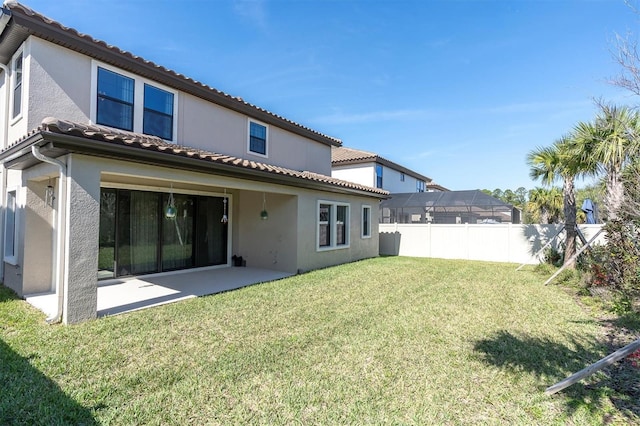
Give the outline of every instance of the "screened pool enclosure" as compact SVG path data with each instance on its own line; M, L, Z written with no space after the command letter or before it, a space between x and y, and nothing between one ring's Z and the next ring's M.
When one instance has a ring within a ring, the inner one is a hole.
M520 211L516 208L478 190L469 190L466 191L424 192L391 194L391 198L384 200L380 203L379 219L380 223L419 223L450 224L507 223L520 223Z

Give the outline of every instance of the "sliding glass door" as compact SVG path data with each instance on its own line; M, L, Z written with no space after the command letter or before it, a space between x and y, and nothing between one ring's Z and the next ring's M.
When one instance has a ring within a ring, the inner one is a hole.
M101 192L100 235L99 240L99 279L143 274L223 264L227 264L227 225L220 222L223 212L223 198L178 194L173 194L173 205L177 211L174 217L168 217L164 214L169 201L169 195L163 193L103 188Z

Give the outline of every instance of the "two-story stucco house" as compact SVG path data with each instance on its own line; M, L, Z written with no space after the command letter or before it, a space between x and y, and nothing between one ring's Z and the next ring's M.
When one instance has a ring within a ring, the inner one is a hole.
M331 175L336 178L385 190L391 193L403 193L433 191L447 191L447 189L432 182L432 179L382 157L374 153L341 146L332 146L332 168Z
M384 190L331 177L331 150L342 142L67 27L15 2L6 2L0 13L0 102L2 106L0 156L2 219L0 254L3 283L21 295L54 292L61 304L52 321L77 322L96 317L97 288L103 281L172 271L231 267L233 255L242 256L247 265L293 273L378 256L377 221L372 221L372 211L389 194Z

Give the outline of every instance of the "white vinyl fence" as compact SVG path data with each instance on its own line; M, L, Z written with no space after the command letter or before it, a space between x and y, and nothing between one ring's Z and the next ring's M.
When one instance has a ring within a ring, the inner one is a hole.
M379 224L380 254L405 256L476 260L533 264L539 263L544 255L535 256L548 242L553 239L552 247L557 248L564 242L565 232L561 231L562 225L487 224L486 224ZM599 225L580 225L579 228L588 242L603 226ZM606 239L602 232L594 242L601 243Z

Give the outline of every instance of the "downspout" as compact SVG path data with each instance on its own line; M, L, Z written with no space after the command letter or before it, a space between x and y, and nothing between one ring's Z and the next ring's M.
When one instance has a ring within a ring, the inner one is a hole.
M66 234L65 221L66 191L65 190L67 178L67 168L66 164L59 160L45 156L40 151L40 147L36 145L32 145L31 150L34 157L41 161L57 166L59 169L60 176L58 184L58 198L56 216L56 237L55 258L53 266L53 270L55 277L55 284L57 301L55 314L45 319L47 323L51 324L60 322L63 314L64 286L64 259L65 237Z

